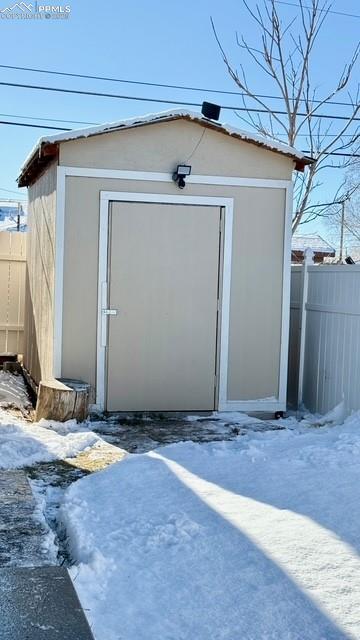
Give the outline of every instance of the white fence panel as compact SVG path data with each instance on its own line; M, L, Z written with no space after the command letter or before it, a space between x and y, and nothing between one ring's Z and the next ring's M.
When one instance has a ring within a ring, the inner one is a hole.
M290 320L289 349L288 372L288 402L292 407L297 406L299 377L299 361L300 343L301 321L302 288L303 280L303 267L300 265L292 267L291 278Z
M360 409L360 265L330 265L326 266L308 266L308 289L305 307L305 318L301 318L301 296L302 268L296 267L292 269L292 285L291 308L292 323L290 337L288 403L295 405L299 381L296 377L301 366L299 350L299 337L302 323L306 322L305 346L303 368L303 403L310 411L324 413L343 400L348 412Z
M308 298L306 306L306 340L304 370L304 403L310 410L324 413L344 399L348 411L360 409L360 266L341 266L309 267L309 279Z

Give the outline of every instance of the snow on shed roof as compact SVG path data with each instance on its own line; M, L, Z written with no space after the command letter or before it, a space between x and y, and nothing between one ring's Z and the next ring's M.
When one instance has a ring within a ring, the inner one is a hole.
M335 255L336 250L325 240L319 235L301 235L295 234L292 239L292 251L304 251L308 248L311 248L314 252L325 253L334 253Z
M19 186L25 186L33 180L44 165L48 163L56 155L55 151L60 143L102 134L123 129L127 129L149 124L180 119L184 119L195 122L236 138L284 155L293 159L296 165L296 169L303 170L304 166L311 163L312 159L306 156L301 152L292 147L272 139L263 137L255 133L243 130L205 118L202 114L182 109L175 109L146 115L90 127L72 130L61 133L41 137L26 159L20 170L18 181Z

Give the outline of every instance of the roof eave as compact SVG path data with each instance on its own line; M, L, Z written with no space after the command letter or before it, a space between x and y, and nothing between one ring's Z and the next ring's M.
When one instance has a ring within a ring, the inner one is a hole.
M69 137L56 141L41 139L31 155L24 163L17 181L19 187L29 186L47 166L51 160L58 157L60 143L72 140L79 140L90 137L129 128L135 128L141 126L180 119L184 119L191 122L195 121L204 126L234 138L287 157L293 160L295 170L303 172L306 166L314 162L313 158L302 156L299 154L292 153L290 148L288 154L286 149L281 150L264 143L262 141L249 138L239 132L230 129L225 125L219 123L191 113L180 112L178 113L164 113L152 119L138 121L128 126L125 125L106 129L99 131L89 132L86 128L83 135L79 135L75 138L71 136L71 131L69 131Z
M300 172L304 172L306 166L308 166L314 163L314 158L309 157L305 157L301 160L297 159L295 161L295 170Z
M51 161L58 158L59 148L59 144L51 143L41 143L35 150L22 170L17 180L18 188L30 186L46 168Z

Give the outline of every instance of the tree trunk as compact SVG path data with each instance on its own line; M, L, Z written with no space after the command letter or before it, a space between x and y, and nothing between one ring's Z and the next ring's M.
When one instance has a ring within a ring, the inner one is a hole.
M88 412L90 385L81 381L62 378L63 379L53 379L41 381L39 387L36 408L35 420L45 419L63 422L71 419L75 419L79 422L83 421L87 418Z

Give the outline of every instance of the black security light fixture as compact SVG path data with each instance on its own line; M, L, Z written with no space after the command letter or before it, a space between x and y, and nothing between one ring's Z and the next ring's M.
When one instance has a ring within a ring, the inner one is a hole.
M345 259L345 263L349 265L353 265L356 264L354 260L353 260L351 256L347 256Z
M203 101L202 106L201 112L204 117L211 120L215 120L218 121L220 116L221 107L218 105L209 102Z
M191 166L189 165L183 164L179 164L176 170L173 174L173 180L177 183L179 188L182 189L185 187L185 178L191 174Z

